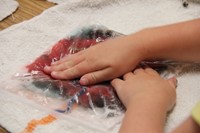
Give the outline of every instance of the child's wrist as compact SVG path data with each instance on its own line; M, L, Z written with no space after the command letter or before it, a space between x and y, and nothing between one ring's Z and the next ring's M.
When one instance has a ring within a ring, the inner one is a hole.
M146 28L148 29L144 29L131 35L130 36L130 40L132 41L133 45L132 49L133 49L134 52L138 52L138 58L140 61L145 60L151 60L157 55L153 55L156 53L154 53L154 49L157 47L152 45L154 45L154 40L156 40L156 39L151 37L154 31L153 29L155 28Z
M168 100L166 99L159 99L154 96L155 97L148 95L150 96L146 95L148 96L134 96L131 100L130 98L130 102L128 103L126 108L128 109L131 108L136 107L147 106L144 108L148 108L148 107L152 109L153 110L157 110L158 108L161 112L166 113L169 111L169 105L170 107Z

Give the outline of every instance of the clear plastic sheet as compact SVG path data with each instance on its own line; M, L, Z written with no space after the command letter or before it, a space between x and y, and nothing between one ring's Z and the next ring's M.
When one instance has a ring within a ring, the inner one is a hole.
M92 123L98 125L98 127L103 127L107 131L113 131L113 126L119 125L125 109L109 82L105 82L94 85L88 86L81 86L79 83L79 79L67 80L59 80L53 79L50 75L46 74L43 70L45 66L49 66L51 63L59 60L65 56L76 53L87 48L100 43L108 39L117 37L122 35L103 26L97 25L92 25L78 30L73 34L68 37L64 38L59 41L50 49L45 52L37 58L30 64L26 65L24 70L19 72L14 76L5 82L0 85L4 86L5 90L13 93L28 100L30 100L50 110L54 110L65 115L69 115L80 119L84 122L92 121ZM140 63L140 66L150 66L159 71L165 70L172 62L170 61L158 61L150 62L144 61Z
M48 65L48 66L53 62L57 61L67 55L73 54L106 40L107 39L116 37L122 35L118 33L110 30L105 27L98 25L92 25L78 30L70 36L62 39L55 44L51 49L45 52L37 58L30 64L26 65L24 71L16 73L16 74L12 79L12 85L6 85L8 90L28 98L35 101L40 104L47 106L59 112L63 113L72 111L74 106L77 105L84 108L88 108L92 110L95 114L100 113L107 117L115 116L120 112L124 110L124 108L111 85L107 82L102 83L90 86L81 86L79 83L79 79L69 80L58 80L54 79L43 71L44 67Z

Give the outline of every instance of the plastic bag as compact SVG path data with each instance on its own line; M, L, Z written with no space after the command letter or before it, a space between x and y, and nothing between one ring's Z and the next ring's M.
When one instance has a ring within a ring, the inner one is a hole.
M51 63L59 60L65 56L71 54L73 54L92 46L104 41L110 38L114 38L123 35L105 27L97 25L93 25L78 30L70 36L62 39L55 44L51 49L45 52L31 63L25 66L25 70L19 72L12 78L7 82L3 83L7 91L17 94L19 96L37 103L48 109L63 113L68 112L72 112L66 114L80 119L84 122L92 121L92 123L98 125L98 127L103 127L107 131L112 131L114 126L119 125L125 109L109 82L104 82L99 84L88 86L81 86L79 83L79 79L69 80L58 80L54 79L43 71L43 68L47 65L49 66ZM159 71L166 68L166 62L159 62L141 62L140 65L143 66L149 65Z
M106 112L106 116L113 116L117 114L124 109L124 108L117 96L114 90L108 82L101 83L96 85L88 86L81 86L79 83L79 79L69 80L59 80L53 79L50 75L46 74L43 70L46 65L50 65L51 63L59 60L65 56L71 54L73 54L106 40L107 39L116 37L122 35L118 33L110 30L105 27L97 25L86 27L79 30L74 34L68 37L64 38L59 41L49 50L45 52L40 56L36 60L30 64L26 65L25 72L21 72L16 74L14 78L16 85L20 85L22 89L15 90L22 95L26 96L26 93L22 92L22 90L26 89L31 91L32 96L27 93L29 99L32 99L43 105L47 105L57 111L62 113L71 111L74 104L77 104L83 107L92 109L94 113L98 113L95 111L101 109L106 110L108 109L113 111ZM45 100L49 98L58 99L61 101L53 100L50 102L47 100ZM37 93L41 94L41 97L37 96L34 98L32 94L37 95ZM44 100L42 95L45 95ZM106 111L99 111L102 112Z

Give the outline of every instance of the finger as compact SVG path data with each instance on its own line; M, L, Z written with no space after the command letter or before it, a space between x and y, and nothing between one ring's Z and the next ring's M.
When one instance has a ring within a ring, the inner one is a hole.
M119 96L119 94L121 89L124 83L124 81L118 78L114 79L111 81L111 84L115 89Z
M175 88L177 87L177 81L176 77L171 77L173 78L167 79L171 86Z
M79 63L78 64L79 61L78 59L73 61L75 61L75 63L74 62L75 65L73 66L72 67L62 71L52 71L51 75L53 75L51 76L57 79L72 79L80 77L85 74L88 73L95 71L99 69L103 69L100 67L102 67L101 65L89 64L88 61L85 60ZM81 56L80 59L81 61ZM94 75L93 78L94 80Z
M58 65L62 63L72 59L76 57L76 55L74 54L69 54L71 55L67 55L62 58L59 60L51 63L51 66L56 65Z
M82 58L84 57L79 56L81 57L78 57L73 60L67 61L56 65L50 66L45 66L44 69L45 72L50 73L53 71L62 71L70 68L78 64L85 59Z
M69 62L64 62L60 64L52 66L45 66L44 69L45 72L50 73L53 71L62 71L70 68L74 66L75 64L71 61L67 61Z
M140 74L145 73L144 69L140 68L136 69L135 69L133 73L136 74Z
M74 59L77 58L83 54L84 50L82 51L81 51L77 53L73 54L69 54L62 58L58 61L54 62L51 63L52 67L54 65L58 65L64 62L66 62Z
M145 72L151 75L159 76L159 75L156 71L151 68L149 68L149 67L145 69Z
M49 66L45 66L43 70L45 70L43 71L50 74L51 72L51 67Z
M85 75L81 77L80 82L80 84L85 85L89 85L98 83L104 81L109 80L115 77L114 76L112 73L114 72L110 69L112 68L104 68L104 69L93 72L86 74Z
M78 73L78 71L77 70L73 68L70 68L64 71L53 71L51 72L51 76L56 79L72 79L77 77L75 75L79 74Z
M78 64L72 67L62 71L52 71L51 76L57 79L72 79L77 78L83 75L92 71L97 71L94 68L96 67L91 67L91 65L89 65L87 61L83 61Z
M124 81L125 80L126 80L132 77L133 75L133 73L131 72L128 73L123 76Z

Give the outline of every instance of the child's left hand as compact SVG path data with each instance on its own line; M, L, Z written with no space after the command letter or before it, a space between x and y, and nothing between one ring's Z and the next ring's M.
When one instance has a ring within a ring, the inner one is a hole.
M127 109L133 103L131 102L144 101L144 103L150 102L149 101L149 100L154 102L154 101L158 102L165 107L166 107L166 111L170 110L173 106L175 104L176 94L176 89L175 91L176 85L176 78L172 78L167 80L160 77L158 73L152 69L150 68L143 69L139 68L141 69L137 69L133 72L129 72L123 76L123 80L118 78L111 81L111 83L115 89L119 97Z

